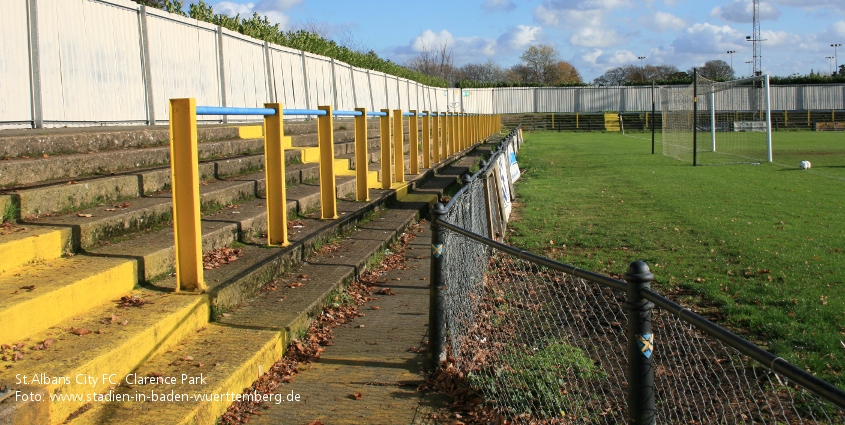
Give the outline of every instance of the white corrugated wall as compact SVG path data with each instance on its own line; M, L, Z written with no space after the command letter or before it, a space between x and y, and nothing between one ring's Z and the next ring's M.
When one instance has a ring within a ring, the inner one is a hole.
M263 107L264 103L269 102L267 95L266 67L263 43L256 43L253 39L223 28L223 44L224 70L226 94L226 106L239 107ZM234 116L229 116L229 121L260 121L262 117L250 116Z
M0 128L21 127L30 127L33 119L32 112L29 48L29 33L27 3L22 1L4 3L0 17Z
M223 29L221 44L216 26L146 7L146 19L142 18L140 6L127 0L35 0L37 5L41 99L41 115L47 126L96 124L101 122L136 123L148 121L148 91L152 100L151 111L159 123L168 121L169 98L196 97L198 105L225 106L254 107L274 99L289 108L314 108L323 104L346 110L362 105L371 110L390 109L488 113L638 111L651 110L651 87L516 88L470 89L466 98L460 90L430 87L378 72L362 70L328 58L270 44L266 53L263 42ZM38 118L32 98L35 85L30 79L29 14L25 0L5 2L0 19L0 127L31 126ZM772 110L845 110L845 85L772 86ZM718 100L725 109L745 109L751 106L750 93L738 94L731 101ZM144 27L149 57L144 58ZM149 68L149 82L146 78L145 62ZM204 120L222 119L205 115Z
M216 27L191 19L178 17L165 12L147 8L147 27L150 50L151 86L153 94L155 115L157 122L167 122L169 118L169 99L195 97L198 105L211 106L221 106L221 95ZM201 119L221 119L214 116L206 116Z
M43 112L44 120L56 123L87 122L143 122L146 118L146 98L143 82L139 36L138 6L134 3L124 3L113 5L90 1L80 2L74 7L68 7L65 0L38 0L39 43L41 70Z

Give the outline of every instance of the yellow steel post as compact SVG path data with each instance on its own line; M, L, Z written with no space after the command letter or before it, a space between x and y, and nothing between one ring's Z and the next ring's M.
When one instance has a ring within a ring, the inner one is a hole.
M422 139L423 161L423 168L427 169L431 168L431 119L429 111L423 111L424 115L422 119Z
M451 153L451 118L446 111L442 117L442 159L444 160L450 157Z
M287 229L286 186L284 155L282 140L284 134L283 125L283 109L281 104L275 103L268 103L263 106L275 110L276 114L264 117L264 133L266 197L267 223L267 245L278 245L285 246L289 245Z
M471 141L469 138L469 115L465 113L462 117L462 132L463 138L462 149L466 149L471 143Z
M458 114L456 117L456 142L455 153L459 152L463 150L464 138L463 132L464 128L463 121L463 114Z
M383 109L381 110L385 115L380 118L380 139L381 161L381 185L383 189L390 189L392 184L392 179L393 175L392 170L391 139L391 134L390 109Z
M457 139L456 152L463 151L465 144L466 140L465 135L465 115L460 113L457 117L457 125L456 129L457 133Z
M441 161L441 133L440 135L441 127L441 121L439 112L433 112L432 121L432 131L433 143L432 150L433 162L436 164Z
M402 111L397 109L392 112L394 113L393 120L394 127L393 130L393 140L394 144L393 148L394 154L394 181L397 183L403 183L404 181L404 130Z
M409 140L410 174L415 175L419 174L419 114L417 110L409 110L413 114L409 119Z
M334 146L333 123L333 110L332 106L319 106L318 109L326 111L326 115L318 116L318 144L320 155L319 167L320 179L321 219L337 219L336 190L336 183L334 167Z
M576 112L576 129L579 129L579 113Z
M199 173L198 168L198 143L196 113L196 100L192 98L170 99L170 127L171 173L176 272L176 292L183 290L201 292L206 289L203 273L202 249L200 215Z
M787 127L788 125L788 111L784 110L783 115L784 113L784 127Z
M458 117L457 114L453 114L450 118L450 155L454 154L458 152L457 145L458 147L457 140L458 140L457 135L458 135L457 131L458 127L457 120Z
M369 201L368 175L369 169L368 135L367 120L367 112L366 108L355 108L355 111L361 112L361 115L354 118L355 134L355 156L356 178L356 201Z

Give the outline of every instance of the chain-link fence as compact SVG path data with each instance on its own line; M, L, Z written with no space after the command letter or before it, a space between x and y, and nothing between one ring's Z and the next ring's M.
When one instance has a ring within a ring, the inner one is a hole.
M578 269L496 242L493 217L503 217L489 197L490 169L506 150L504 145L446 206L434 206L433 230L431 343L433 366L442 365L446 353L466 385L474 390L502 423L544 424L653 423L702 424L768 423L777 424L814 423L845 423L845 392L809 374L649 289L652 276L645 262L632 263L625 275L627 282ZM515 140L512 132L502 144Z

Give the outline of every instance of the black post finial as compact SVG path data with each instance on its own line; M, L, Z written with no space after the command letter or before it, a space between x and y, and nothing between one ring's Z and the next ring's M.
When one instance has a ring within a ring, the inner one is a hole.
M624 305L628 318L628 327L627 331L628 343L627 351L628 361L628 391L627 398L629 423L639 425L653 425L655 421L655 396L653 363L654 343L655 339L652 330L652 311L655 305L644 298L641 291L650 288L650 284L654 277L646 262L640 260L630 263L624 277L628 284L627 299Z
M429 349L428 370L433 373L438 367L441 361L445 359L446 327L443 290L445 286L445 279L443 271L444 230L439 224L446 212L446 207L438 201L433 207L431 213L431 222L432 240L430 261L429 322Z

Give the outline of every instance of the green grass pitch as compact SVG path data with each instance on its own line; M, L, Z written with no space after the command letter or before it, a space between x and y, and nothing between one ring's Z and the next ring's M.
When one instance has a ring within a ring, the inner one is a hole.
M662 293L682 294L685 303L751 341L845 389L845 247L845 133L774 132L774 163L698 167L660 155L659 133L655 155L651 154L650 134L642 133L629 138L618 133L542 133L526 134L526 141L518 157L523 176L516 186L517 206L511 226L510 242L525 249L590 270L621 276L630 261L646 259L655 275L654 287ZM804 171L797 167L800 160L810 160L814 168Z

